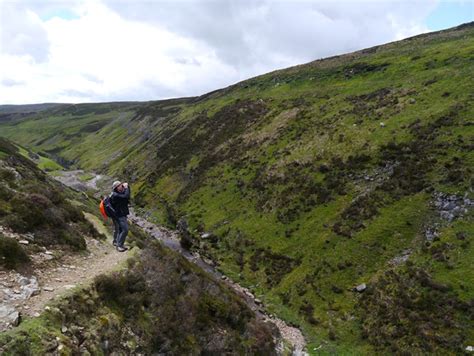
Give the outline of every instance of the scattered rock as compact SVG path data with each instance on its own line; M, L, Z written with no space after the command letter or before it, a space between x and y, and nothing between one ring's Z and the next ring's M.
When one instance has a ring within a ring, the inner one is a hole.
M55 291L54 290L54 288L47 286L43 287L43 290L49 292Z
M440 236L439 229L443 225L451 222L459 218L462 218L474 205L474 201L468 198L467 193L463 196L458 196L454 194L449 194L438 192L433 193L433 200L431 204L435 207L439 214L441 221L433 224L425 228L424 234L427 242L431 242Z
M399 265L407 261L410 256L412 252L411 248L406 250L402 251L401 255L394 257L389 263L392 265Z
M25 240L20 240L18 241L20 244L27 245L29 244L29 241Z
M63 334L67 332L68 330L69 329L65 326L62 326L61 329L61 331Z
M436 238L439 236L439 232L437 231L437 227L435 226L431 226L433 227L428 227L425 231L425 237L427 241L431 242Z
M469 352L474 352L474 346L467 346L465 350Z
M380 127L384 128L386 126L384 122L380 122Z
M446 220L450 222L457 218L464 216L468 211L468 210L474 206L474 201L468 198L466 193L463 197L452 194L447 194L437 192L439 193L434 193L434 201L433 205L436 207L439 212L441 219Z
M24 280L20 281L20 284L22 284L22 291L23 299L28 299L40 293L40 288L36 277L34 276L30 278L29 279L24 277Z
M355 287L355 291L359 292L360 293L361 293L365 291L367 287L365 283L363 283Z
M4 329L9 326L18 326L20 322L20 313L12 306L4 304L0 305L0 329Z
M41 256L42 256L44 260L53 260L54 258L54 256L53 255L45 254L41 254Z
M206 258L202 258L203 262L208 265L211 266L215 267L214 266L216 265L215 262L210 259Z

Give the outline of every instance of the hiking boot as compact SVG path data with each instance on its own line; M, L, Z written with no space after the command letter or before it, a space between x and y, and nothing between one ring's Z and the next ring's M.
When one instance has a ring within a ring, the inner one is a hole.
M128 248L124 246L117 246L117 251L122 252L124 252L128 250Z
M113 246L117 247L117 242L115 241L113 241Z

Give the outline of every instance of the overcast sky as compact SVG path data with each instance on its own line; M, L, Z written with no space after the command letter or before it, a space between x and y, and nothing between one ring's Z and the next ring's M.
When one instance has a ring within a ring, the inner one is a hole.
M318 0L172 0L168 1L148 0L72 0L66 1L16 0L0 0L0 104L19 104L49 102L89 102L135 100L154 100L173 97L199 95L259 74L329 56L348 52L426 32L449 27L474 20L474 0L445 1L435 0L322 1Z

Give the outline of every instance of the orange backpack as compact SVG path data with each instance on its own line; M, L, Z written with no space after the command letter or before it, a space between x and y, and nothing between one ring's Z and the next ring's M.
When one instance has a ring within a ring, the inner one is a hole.
M104 219L106 222L108 217L105 210L104 202L104 199L101 199L100 204L99 206L100 210L101 213L104 218Z
M108 217L115 218L116 216L116 212L111 203L111 199L110 196L105 196L101 201L99 207L101 213L106 221Z

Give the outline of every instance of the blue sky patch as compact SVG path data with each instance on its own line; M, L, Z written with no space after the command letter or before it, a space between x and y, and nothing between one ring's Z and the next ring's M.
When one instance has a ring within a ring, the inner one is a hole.
M465 23L474 21L474 0L455 1L444 0L446 1L441 1L437 8L433 11L427 19L426 24L430 30L435 31L450 28Z
M64 20L72 20L80 18L81 17L72 11L66 8L62 8L60 9L55 9L52 11L41 15L41 20L45 21L49 20L55 17L58 17Z

